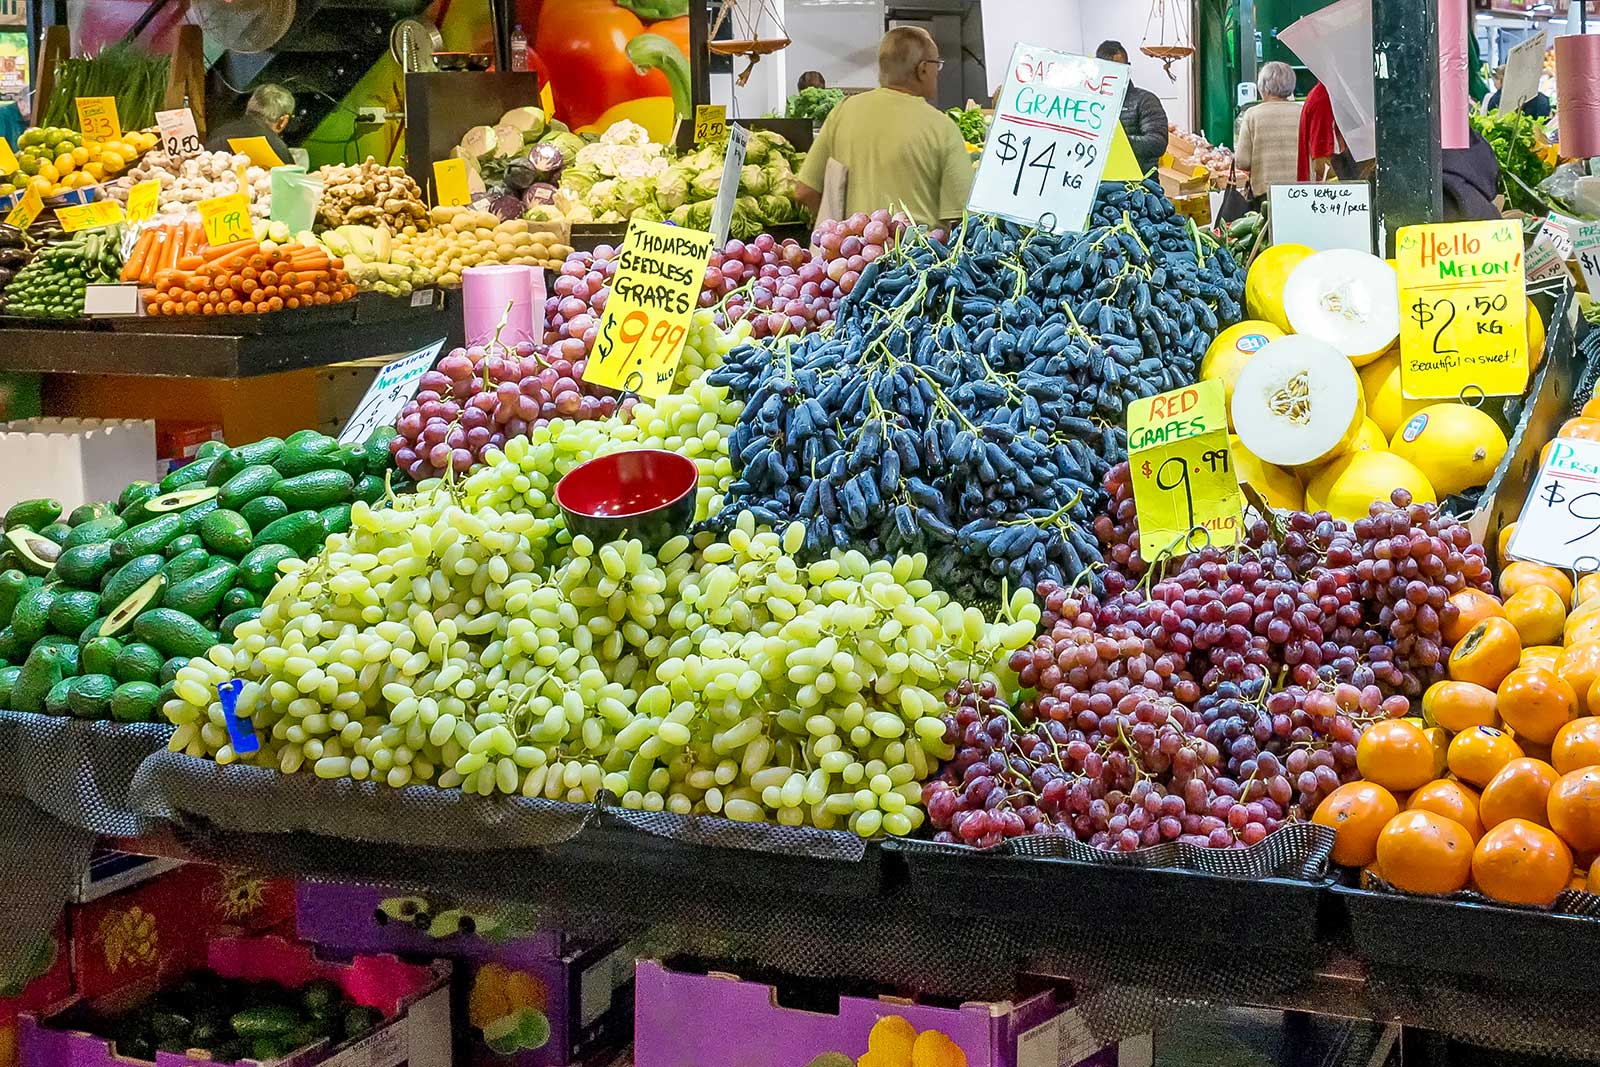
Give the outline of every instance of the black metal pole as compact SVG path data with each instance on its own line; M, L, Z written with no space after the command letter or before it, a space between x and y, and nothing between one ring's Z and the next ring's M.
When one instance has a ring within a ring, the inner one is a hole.
M1438 0L1372 0L1376 139L1375 216L1379 234L1391 256L1399 227L1442 220L1442 181L1439 79Z
M696 106L711 103L710 80L709 23L708 0L690 0L688 13L689 25L691 80L691 103Z

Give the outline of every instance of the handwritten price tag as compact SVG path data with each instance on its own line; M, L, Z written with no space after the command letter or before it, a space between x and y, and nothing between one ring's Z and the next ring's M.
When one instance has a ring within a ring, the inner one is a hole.
M182 160L199 153L204 145L199 137L192 110L185 108L155 112L161 145L166 155L174 160Z
M695 111L694 142L699 145L718 140L727 135L726 107L722 105L697 105Z
M7 175L15 173L19 168L19 163L9 143L4 137L0 137L0 175Z
M64 231L71 232L107 226L125 221L126 217L119 202L108 200L100 200L85 205L60 207L56 211L56 216Z
M1401 385L1407 399L1458 398L1464 391L1479 390L1486 396L1521 395L1529 377L1526 325L1527 308L1521 233L1516 222L1494 221L1405 227L1398 232L1397 245L1401 314Z
M159 180L151 179L135 184L130 190L127 205L127 216L130 221L139 222L152 218L156 213L159 201L160 185Z
M458 158L451 158L434 162L435 192L437 206L461 206L469 204L471 197L465 160Z
M1128 83L1128 67L1018 43L1002 85L998 108L981 158L968 204L970 211L998 214L1030 227L1054 220L1053 229L1075 231L1084 227L1109 154Z
M1514 558L1535 561L1564 569L1584 571L1600 570L1600 442L1562 438L1554 440L1520 513L1507 550Z
M650 222L634 221L629 225L596 343L583 375L586 381L656 398L669 394L714 241L710 233Z
M208 244L213 247L253 237L253 228L249 212L249 201L244 193L235 193L200 201L197 205Z
M736 122L730 128L724 166L711 217L710 228L716 247L720 248L727 243L728 233L740 183L740 174L746 157L749 138L748 131Z
M5 218L5 224L24 230L29 227L43 208L42 199L36 189L29 188L24 194L21 199Z
M387 364L382 368L338 437L339 444L362 444L378 426L393 425L407 402L415 395L421 376L433 367L445 343L444 338L428 346Z
M1587 223L1580 226L1574 235L1573 246L1573 253L1584 279L1586 287L1591 295L1600 294L1600 223Z
M1141 542L1140 554L1148 563L1169 555L1180 555L1209 543L1220 548L1236 544L1241 537L1243 498L1231 461L1224 387L1220 381L1210 380L1132 403L1128 409L1130 467Z
M75 99L81 132L86 142L101 142L119 139L122 134L115 97L89 97Z
M1270 191L1272 236L1273 244L1300 243L1319 251L1335 249L1352 249L1369 253L1373 251L1370 205L1370 185L1361 183L1275 184Z

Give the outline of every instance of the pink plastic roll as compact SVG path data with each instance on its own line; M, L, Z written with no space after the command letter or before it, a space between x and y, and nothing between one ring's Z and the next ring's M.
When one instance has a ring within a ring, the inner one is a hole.
M1565 35L1557 38L1555 44L1557 76L1560 155L1569 158L1588 158L1600 154L1600 35Z
M1469 17L1466 0L1439 0L1440 94L1441 146L1446 149L1466 148L1469 144L1468 113L1471 108L1468 86L1467 30Z
M524 340L542 341L543 299L541 293L535 309L534 268L521 265L493 265L466 268L462 275L465 340L470 345L492 341L502 318L506 317L506 326L500 333L500 342L508 347ZM539 333L535 333L534 325L536 318L540 323Z

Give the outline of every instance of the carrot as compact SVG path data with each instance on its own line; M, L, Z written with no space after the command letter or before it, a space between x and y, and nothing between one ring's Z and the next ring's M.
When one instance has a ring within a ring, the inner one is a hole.
M184 313L192 315L198 313L199 307L199 301L190 299L184 303Z
M235 314L240 313L243 307L243 301L236 298L228 299L227 306L228 313Z
M299 298L292 296L285 299L285 307L289 309L297 309L301 306L301 302Z
M255 267L247 266L241 272L243 279L248 282L256 280L259 276L259 272Z
M210 262L231 256L242 251L247 253L253 250L259 250L259 245L254 239L246 239L215 246L208 246L203 253L204 258Z
M264 286L276 286L279 282L279 275L274 271L269 269L261 273L261 281Z
M248 256L248 250L240 250L216 259L208 260L209 268L223 275L227 275L244 265Z
M177 306L169 299L163 301L160 306L161 313L166 315L177 314Z
M298 274L292 270L286 270L279 273L279 283L292 286L299 281Z
M245 281L240 273L234 273L229 276L227 280L228 287L238 290L243 290L245 286Z
M144 261L155 241L155 229L147 229L140 236L130 253L120 276L122 281L137 281Z
M237 291L231 287L224 287L219 290L219 299L225 302L232 301L237 299Z
M314 302L320 306L330 304L332 301L330 296L325 292L320 292L315 295Z
M245 301L240 311L245 314L251 314L255 313L257 309L255 303L249 301Z
M265 269L268 265L268 258L263 254L258 252L249 257L248 264L249 267L258 271Z
M204 262L203 257L190 253L179 257L177 264L178 269L186 271L194 271L203 266Z
M272 297L267 303L267 310L274 311L282 310L284 306L283 301L277 297Z
M170 270L174 269L181 250L182 240L181 234L175 232L164 246L158 270Z

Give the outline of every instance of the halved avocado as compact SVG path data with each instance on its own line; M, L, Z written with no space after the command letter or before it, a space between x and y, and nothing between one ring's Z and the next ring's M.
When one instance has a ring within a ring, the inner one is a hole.
M114 636L129 625L140 614L157 600L167 583L168 577L165 573L158 573L150 578L125 599L107 616L101 624L98 636L105 637Z
M150 513L161 513L181 510L214 498L220 493L220 487L201 487L181 489L158 495L144 502L143 507Z
M52 570L63 549L56 541L28 529L19 527L6 532L5 537L14 551L23 570L30 575L46 575Z

